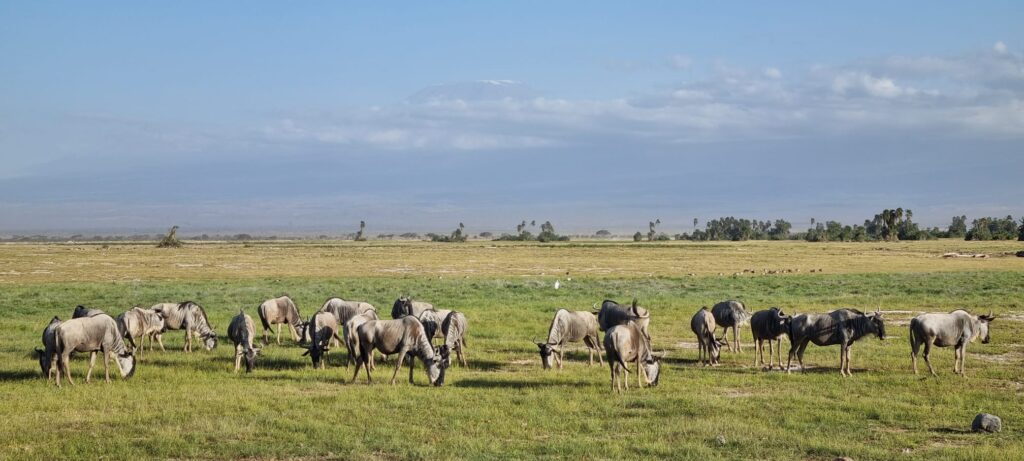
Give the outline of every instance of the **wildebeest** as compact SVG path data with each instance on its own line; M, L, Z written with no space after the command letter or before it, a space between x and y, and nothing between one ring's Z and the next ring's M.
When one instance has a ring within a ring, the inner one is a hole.
M287 295L263 301L258 308L258 315L261 320L263 328L263 343L268 345L269 341L268 332L272 329L272 325L277 325L277 344L280 345L281 324L287 324L294 341L301 341L301 336L297 329L303 321L295 304Z
M402 296L395 301L391 313L392 319L398 319L405 316L410 315L418 318L423 311L428 310L433 310L434 308L432 304L426 302L414 301L410 298L406 296Z
M955 346L954 372L964 376L964 362L967 344L973 342L980 337L983 344L990 343L990 323L995 317L990 314L986 315L975 316L964 310L959 309L948 313L928 313L919 315L912 319L909 326L910 334L911 355L914 373L918 374L917 363L917 356L920 346L924 344L924 359L932 376L936 375L929 358L932 346L944 347Z
M423 325L428 338L432 343L434 338L441 336L443 340L442 324L444 320L453 310L434 309L422 311L417 317Z
M35 352L38 358L43 375L49 380L55 372L59 372L54 365L54 360L56 352L56 327L62 323L58 316L54 316L48 325L43 329L42 337L43 349L36 348Z
M611 371L611 384L613 391L621 391L619 376L622 371L629 373L627 362L634 362L637 369L638 386L641 387L645 379L649 386L657 386L659 378L661 357L655 356L651 350L650 341L636 322L628 322L625 324L612 326L606 333L604 340L604 346ZM628 377L624 376L622 381L628 391Z
M359 354L352 380L354 383L361 365L365 368L368 383L372 382L368 365L370 355L375 349L385 354L399 354L391 381L393 385L407 354L413 354L409 361L410 372L409 381L413 383L413 369L416 357L420 358L424 363L430 384L437 386L443 385L446 366L444 358L436 355L419 320L411 315L393 320L369 320L356 328L359 344Z
M325 368L326 359L323 356L329 352L332 341L339 344L339 330L337 319L333 313L325 311L321 311L314 314L307 323L305 329L305 334L308 335L309 343L307 350L303 355L309 355L314 369L321 368Z
M348 357L345 364L346 368L350 362L355 364L359 355L359 344L357 332L358 327L367 321L372 320L379 320L376 310L370 310L361 314L354 316L345 323L342 328L344 341L348 352ZM369 368L374 371L375 365L372 351L369 356Z
M714 334L716 327L715 319L706 306L700 308L691 319L691 329L697 338L698 344L698 363L702 363L706 366L712 366L719 364L721 346L723 342L716 338Z
M600 331L606 331L616 325L620 325L632 321L636 323L646 337L650 339L648 328L650 319L650 315L648 311L642 307L639 307L635 298L631 305L627 306L618 304L617 302L610 300L603 301L600 309L596 314Z
M758 367L764 364L763 357L764 342L767 341L769 350L769 359L768 370L773 369L773 342L775 340L779 363L781 369L781 337L788 334L791 317L787 315L777 306L772 308L755 312L750 318L751 330L755 345L754 366Z
M152 351L154 339L160 344L162 350L165 350L162 341L162 333L165 323L163 317L154 310L141 308L137 306L121 314L115 319L118 323L119 327L124 329L124 334L131 344L136 345L136 351L141 352L144 347L144 340L148 336L150 340L150 346ZM137 343L134 338L140 338Z
M105 314L105 312L101 310L88 308L79 304L74 310L72 316L73 320L75 318L90 317L98 315Z
M72 352L90 352L90 363L86 378L86 383L90 381L95 362L97 352L102 352L105 376L105 380L109 382L109 361L111 354L115 354L115 361L123 378L128 379L135 373L135 359L132 353L126 346L113 318L105 314L88 317L83 317L66 321L58 325L55 330L55 339L58 370L55 381L57 386L61 387L61 372L66 377L69 383L74 384L70 374L69 361Z
M457 355L463 367L468 366L464 354L464 348L466 344L465 338L468 327L468 321L463 313L456 311L450 311L443 321L441 326L444 342L440 350L442 357L445 357L447 367L451 365L450 354L453 350Z
M250 373L255 366L255 359L260 353L260 348L253 348L253 340L255 336L255 326L251 317L240 310L238 314L232 318L228 328L228 337L234 343L235 349L235 365L234 372L238 373L243 356L245 360L246 373Z
M199 305L191 301L186 301L179 303L158 303L151 308L163 317L165 324L165 330L185 330L185 352L191 352L193 337L197 335L202 338L204 347L209 351L217 346L217 334L211 327L204 309Z
M552 368L552 356L557 360L558 368L562 370L562 362L565 344L582 341L588 349L589 353L588 365L592 365L592 361L595 351L598 356L600 365L604 365L601 355L602 349L598 332L599 327L597 318L594 313L585 311L571 311L563 308L557 310L551 324L546 342L534 342L538 346L544 370Z
M801 314L792 318L789 333L791 344L786 370L790 372L793 356L797 355L802 371L804 371L803 356L808 343L812 342L817 345L822 346L839 344L841 346L840 371L843 376L851 376L849 351L853 343L866 335L874 334L881 339L885 340L885 331L883 315L878 311L871 314L865 314L856 309L844 308L825 314Z
M749 316L742 302L734 300L728 300L716 304L712 307L711 312L715 319L717 326L723 327L723 332L722 339L725 340L730 351L742 352L739 340L738 327L742 325L748 320ZM727 337L728 328L733 328L733 344L729 344Z

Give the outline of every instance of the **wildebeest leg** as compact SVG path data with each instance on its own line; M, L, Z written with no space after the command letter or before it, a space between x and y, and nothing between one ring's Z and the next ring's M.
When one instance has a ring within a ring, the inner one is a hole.
M617 384L616 363L615 363L609 359L611 378L611 389L616 392L618 392Z
M965 378L965 367L966 345L966 341L963 346L962 345L959 352L960 366L960 376Z
M806 349L809 344L809 341L804 341L801 345L798 351L797 356L801 368L801 372L804 373L805 371L805 367L803 361L803 357Z
M279 322L277 325L277 337L276 341L279 346L280 344L281 326L281 325Z
M415 362L416 357L414 356L410 356L409 361L409 382L410 384L414 384L413 375L413 370Z
M70 359L70 351L62 354L59 358L58 364L59 370L58 370L56 382L58 387L61 387L60 378L62 372L70 385L75 385L72 378L69 365Z
M90 353L90 362L89 367L87 372L86 383L89 383L91 380L91 374L93 370L95 363L96 357L96 353L95 351Z
M235 350L235 365L234 372L237 373L239 372L242 356L242 351L240 345L236 345Z
M795 355L799 348L799 343L791 341L791 347L788 354L787 366L786 367L786 373L790 373L791 369L792 361ZM781 362L780 366L781 367Z
M930 362L930 354L934 339L930 338L925 340L924 345L923 357L927 365L930 372L933 376L937 376Z
M103 357L103 361L105 377L105 382L110 382L109 373L109 365L110 351L103 349L102 351Z
M355 368L352 380L353 385L358 375L359 370L362 363L361 360L356 359L355 364ZM369 381L369 374L367 371L368 379L368 383Z
M162 342L162 334L158 334L155 336L161 348L162 349L160 350L165 352L166 350Z
M736 347L736 351L737 353L741 353L742 352L741 345L739 341L739 337L737 325L732 327L733 331L733 336Z
M847 344L845 356L846 354L846 372L847 376L852 376L851 364L851 360L850 356L852 348L852 343L848 345Z
M759 364L761 364L763 364L763 341L755 338L754 341L755 350L754 351L754 368L757 368ZM759 363L759 351L760 353L760 363Z
M920 346L920 343L916 340L914 336L913 331L911 331L910 336L911 354L913 372L916 376L918 374L917 357Z
M398 359L396 362L396 366L391 380L391 384L394 385L396 381L397 374L401 367L404 361L407 352L403 350L398 353ZM411 369L410 372L411 375Z

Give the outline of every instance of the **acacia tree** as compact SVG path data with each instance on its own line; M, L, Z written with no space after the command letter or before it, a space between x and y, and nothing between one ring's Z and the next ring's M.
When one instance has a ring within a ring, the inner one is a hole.
M158 248L175 248L180 247L184 244L176 238L176 233L180 226L174 225L168 232L157 245Z
M656 227L661 224L660 218L653 221L649 222L649 230L647 236L648 241L653 241L656 235Z
M366 225L365 221L361 220L360 223L359 230L355 236L354 240L357 241L365 241L366 237L364 236L364 232Z

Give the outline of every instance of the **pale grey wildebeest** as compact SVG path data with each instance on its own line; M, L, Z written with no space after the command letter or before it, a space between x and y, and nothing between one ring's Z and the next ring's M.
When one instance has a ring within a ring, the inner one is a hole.
M542 364L544 369L552 369L552 357L557 361L558 369L562 369L564 349L567 344L582 341L589 351L589 359L588 364L592 366L592 361L595 351L598 356L600 365L603 365L602 354L602 348L598 333L599 327L597 318L594 313L585 311L572 311L562 308L557 310L553 319L545 342L534 342L538 346Z
M55 372L59 372L54 365L54 361L56 353L56 327L62 323L58 316L54 316L48 325L43 329L42 337L43 349L36 348L35 352L39 361L42 373L49 380Z
M161 350L165 350L162 341L162 333L165 323L163 317L153 309L145 309L137 306L121 314L116 318L119 327L124 329L125 338L129 340L132 345L136 345L136 351L140 353L144 348L144 342L147 336L150 340L150 350L154 349L154 340L159 343ZM141 354L136 355L141 359ZM136 343L136 338L140 339Z
M697 338L698 344L698 363L702 363L705 366L713 366L718 365L720 358L720 352L723 342L715 337L714 333L716 326L714 317L706 306L700 308L691 319L691 329Z
M354 316L344 323L342 330L342 336L348 352L348 357L345 364L346 367L351 363L355 364L359 355L359 345L357 331L358 327L367 321L379 319L376 310L370 310ZM368 366L372 370L376 369L372 352L370 353Z
M309 355L314 369L321 369L325 368L326 358L332 342L338 344L340 339L337 319L333 313L325 311L321 311L314 314L306 324L305 330L304 334L308 335L309 344L306 351L303 355Z
M338 325L342 330L342 336L344 336L344 325L354 318L365 313L372 312L373 319L377 319L376 308L370 303L355 301L346 301L340 298L332 297L327 300L317 312L327 312L334 315ZM301 332L302 342L310 341L308 331L305 327ZM347 360L346 366L349 364Z
M741 348L739 340L738 328L744 324L748 319L749 315L745 308L744 304L735 300L727 300L716 304L712 307L711 312L715 319L716 325L723 328L723 332L722 339L725 340L730 351L741 352ZM733 328L733 344L728 343L727 335L729 328Z
M124 379L130 378L135 372L135 359L131 350L127 348L113 318L104 314L90 317L83 317L63 322L55 328L55 339L58 370L55 381L57 386L61 387L61 373L74 386L69 365L71 352L90 352L90 363L86 378L87 384L91 379L91 373L94 367L97 352L102 352L103 358L105 380L109 382L109 359L113 354L119 371Z
M912 319L909 326L910 334L911 355L914 373L918 374L917 357L920 345L924 345L924 358L929 370L934 377L936 374L930 362L930 354L932 346L944 347L955 346L954 373L964 376L964 362L967 344L973 342L980 337L983 344L990 343L990 323L995 317L990 314L986 315L975 316L964 310L959 309L948 313L928 313L919 315Z
M298 330L303 322L297 307L287 295L263 301L258 308L258 315L261 320L263 328L263 343L268 345L269 341L268 332L272 330L272 325L277 325L277 344L280 345L281 324L287 324L294 341L301 341L301 336Z
M611 371L611 388L617 392L621 391L620 376L623 372L630 373L627 364L631 362L636 365L638 380L638 386L642 388L645 380L649 386L657 386L660 376L660 360L665 356L655 356L652 351L650 341L636 322L627 322L626 324L616 325L607 330L604 340L604 346ZM628 391L628 376L622 376L621 381Z
M636 323L646 337L650 339L648 328L650 319L649 311L638 305L637 299L634 298L631 305L621 305L615 301L611 300L603 300L600 310L596 311L597 318L600 331L606 331L614 326L624 324L632 321Z
M372 382L369 365L369 357L375 349L385 354L399 354L390 384L395 384L397 374L408 354L413 354L409 361L410 372L409 379L413 383L413 369L416 356L424 362L430 385L443 386L446 366L444 358L435 353L419 320L409 315L399 319L389 320L368 320L357 328L359 354L352 380L354 383L361 366L365 368L368 383Z
M456 311L450 311L442 322L441 328L444 340L444 344L440 346L439 352L446 362L445 366L451 366L450 354L453 350L456 354L463 367L467 366L464 351L466 344L466 334L468 327L468 322L466 317L463 313Z
M428 310L433 310L434 306L430 303L412 300L409 296L403 296L398 298L393 305L391 315L393 319L398 319L410 315L418 318L423 311Z
M442 324L444 320L453 310L437 309L432 309L421 312L417 317L424 326L425 331L429 340L433 343L433 340L439 336L443 337Z
M184 351L191 353L193 336L200 337L206 350L211 350L217 346L217 335L210 324L204 309L199 305L191 301L186 301L179 303L161 303L154 305L151 309L157 312L163 317L165 324L164 330L185 330L185 344Z
M255 335L255 325L251 317L240 310L238 314L232 318L228 328L228 337L234 343L235 349L235 363L234 372L238 373L243 357L245 360L246 373L250 373L255 366L256 357L260 354L260 348L253 347L253 342Z
M750 316L750 325L755 347L754 362L755 367L764 366L763 354L764 344L767 340L769 351L769 359L767 370L772 370L774 357L773 346L773 341L776 343L774 349L777 350L779 365L781 369L781 338L789 333L789 327L792 320L791 316L787 315L777 306L772 308L755 312Z
M802 371L804 371L803 356L807 345L812 342L818 346L840 345L840 373L844 376L852 376L849 351L853 343L863 337L872 334L883 340L885 339L885 329L883 316L878 310L871 314L865 314L858 310L850 308L843 308L824 314L803 314L792 317L789 334L791 345L786 370L789 374L794 354L798 358Z

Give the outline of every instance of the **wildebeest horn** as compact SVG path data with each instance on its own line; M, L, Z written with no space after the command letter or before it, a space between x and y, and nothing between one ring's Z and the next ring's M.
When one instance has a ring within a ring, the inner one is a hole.
M635 308L636 308L638 304L638 300L635 296L632 301L632 307Z

